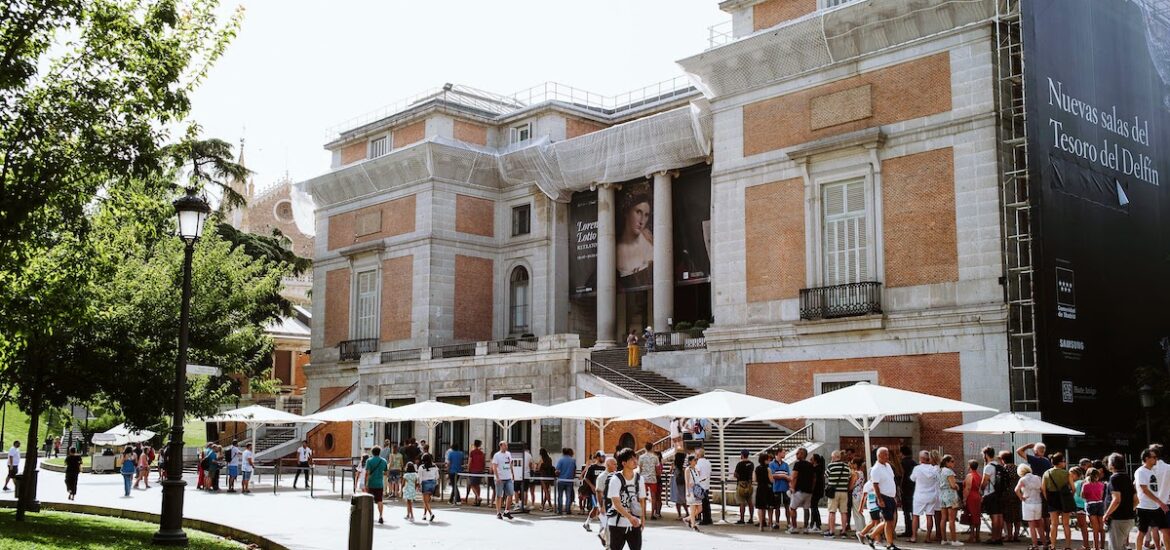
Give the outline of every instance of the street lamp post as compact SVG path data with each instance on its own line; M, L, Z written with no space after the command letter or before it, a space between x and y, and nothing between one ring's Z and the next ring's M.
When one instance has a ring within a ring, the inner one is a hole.
M186 195L173 202L178 216L178 234L185 244L182 285L182 293L178 348L174 384L174 400L170 442L168 452L167 479L162 481L162 506L159 529L153 537L153 544L168 546L187 546L188 538L182 527L184 490L186 483L182 478L184 405L190 307L192 261L195 243L201 235L205 221L210 211L209 205L201 198L196 195L194 188L187 188Z
M1141 405L1144 411L1146 428L1146 442L1148 446L1152 441L1151 433L1150 416L1150 411L1155 405L1154 392L1152 387L1148 384L1144 384L1138 389Z

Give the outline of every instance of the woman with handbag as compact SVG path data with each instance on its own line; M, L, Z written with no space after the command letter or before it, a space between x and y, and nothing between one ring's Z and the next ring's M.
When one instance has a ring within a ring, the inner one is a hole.
M1054 549L1059 528L1062 524L1066 543L1065 550L1070 550L1072 545L1071 536L1070 515L1075 512L1075 501L1065 459L1063 453L1057 452L1051 456L1053 467L1045 472L1042 479L1048 505L1051 525L1049 535L1049 543Z
M700 482L700 477L697 467L697 457L694 455L689 455L686 459L686 503L689 509L689 513L686 519L687 524L695 531L699 531L698 525L703 501L705 497L705 491Z

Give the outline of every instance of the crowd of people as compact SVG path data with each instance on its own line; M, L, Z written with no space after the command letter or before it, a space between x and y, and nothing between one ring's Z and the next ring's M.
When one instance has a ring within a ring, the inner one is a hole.
M247 494L252 492L250 487L251 479L255 470L255 462L252 444L248 443L241 447L238 441L233 440L227 448L212 442L208 443L198 451L196 468L197 474L196 489L214 493L221 491L220 483L223 470L227 471L226 493L236 493L236 481L239 480L240 493ZM159 470L159 479L165 479L164 461L160 461ZM308 448L307 440L302 446Z

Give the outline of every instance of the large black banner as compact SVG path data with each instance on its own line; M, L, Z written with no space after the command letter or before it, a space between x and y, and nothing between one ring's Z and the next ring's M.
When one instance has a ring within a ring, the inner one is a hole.
M596 274L598 229L597 196L596 191L581 191L573 194L570 205L569 252L569 271L571 295L592 295L596 290Z
M1170 332L1170 196L1166 188L1170 183L1170 43L1169 13L1156 13L1154 0L1026 0L1022 3L1029 170L1034 236L1041 410L1048 420L1085 430L1090 436L1072 445L1110 447L1134 443L1138 416L1135 373L1141 365L1160 365L1159 339Z
M700 168L682 171L672 186L674 248L675 256L675 277L676 285L695 284L710 281L710 253L711 171L709 165Z

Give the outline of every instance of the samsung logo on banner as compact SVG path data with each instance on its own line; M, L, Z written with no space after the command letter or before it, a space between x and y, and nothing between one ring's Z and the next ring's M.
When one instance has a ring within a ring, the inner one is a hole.
M1084 351L1085 345L1083 341L1070 339L1059 339L1059 347L1062 349L1078 351Z

